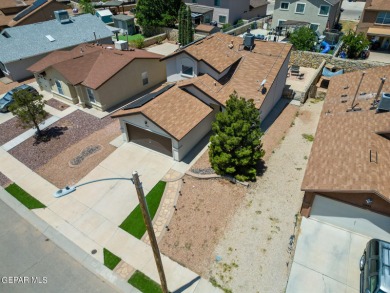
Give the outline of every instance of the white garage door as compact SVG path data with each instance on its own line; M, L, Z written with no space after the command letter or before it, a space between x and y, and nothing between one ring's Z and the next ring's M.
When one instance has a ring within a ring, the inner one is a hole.
M310 217L319 221L323 222L357 233L374 238L378 238L383 240L390 241L390 217L389 217L375 213L340 202L322 196L316 195L313 204Z

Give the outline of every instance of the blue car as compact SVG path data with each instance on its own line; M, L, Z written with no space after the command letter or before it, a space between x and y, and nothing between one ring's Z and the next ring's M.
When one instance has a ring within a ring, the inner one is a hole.
M28 85L24 84L23 84L7 92L0 100L0 112L8 112L9 110L9 106L14 102L13 98L13 94L18 91L21 90L26 90L32 93L37 95L38 93L36 89Z

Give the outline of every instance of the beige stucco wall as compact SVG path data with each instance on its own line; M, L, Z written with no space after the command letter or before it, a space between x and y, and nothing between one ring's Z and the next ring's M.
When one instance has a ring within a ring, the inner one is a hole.
M100 104L103 111L116 105L124 101L128 100L130 101L132 97L166 80L165 62L161 62L157 59L136 59L96 90L95 91L95 97L98 103ZM147 71L149 83L147 85L143 85L142 80L142 73Z
M73 90L73 86L67 83L67 81L63 75L62 75L57 71L54 69L50 68L45 71L46 73L45 80L49 83L50 89L54 96L70 101L76 104L79 100L76 94ZM61 84L62 89L64 94L60 94L58 91L57 86L55 82L57 79Z

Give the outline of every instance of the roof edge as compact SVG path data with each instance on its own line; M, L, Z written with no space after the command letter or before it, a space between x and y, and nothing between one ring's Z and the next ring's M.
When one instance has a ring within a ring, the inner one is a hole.
M388 198L376 190L343 190L325 189L319 189L305 188L301 187L301 190L307 192L318 192L318 193L322 192L326 192L345 193L360 193L364 192L368 193L372 193L378 196L386 201L390 203L390 198Z

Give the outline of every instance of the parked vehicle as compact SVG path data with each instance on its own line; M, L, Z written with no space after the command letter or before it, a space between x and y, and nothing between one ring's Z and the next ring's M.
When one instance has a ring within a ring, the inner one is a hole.
M23 84L7 92L0 100L0 112L8 112L9 110L10 105L14 102L13 98L13 94L18 91L21 90L26 90L32 93L37 95L38 93L36 89L28 85L24 84Z
M363 254L360 260L360 268L361 272L360 277L360 293L390 293L390 243L377 239L373 239L368 242Z

